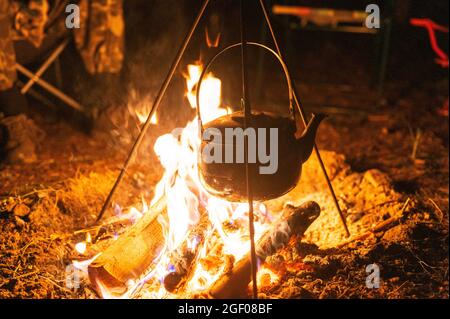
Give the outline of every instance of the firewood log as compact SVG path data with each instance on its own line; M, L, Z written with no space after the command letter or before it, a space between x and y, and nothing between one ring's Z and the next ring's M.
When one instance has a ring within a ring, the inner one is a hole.
M88 269L89 279L98 292L101 292L100 284L110 292L119 295L124 294L127 290L127 281L138 279L151 265L154 259L164 246L165 241L162 227L156 218L166 210L166 202L164 197L151 206L149 210L136 224L132 226L113 243L98 257L89 265Z
M280 219L275 223L273 227L264 234L256 244L256 255L262 263L267 258L289 242L290 238L295 235L302 236L312 223L320 215L320 208L317 203L310 201L298 207L287 205L284 209ZM224 274L214 283L209 292L211 297L220 299L237 298L244 296L246 293L248 285L251 280L251 264L250 253L249 253L235 264L232 270Z
M174 292L182 288L192 275L192 271L199 252L203 245L204 240L208 230L208 226L210 225L209 217L207 213L203 212L200 218L200 220L188 234L186 239L170 256L170 264L173 269L170 273L166 275L163 282L166 290L170 292Z

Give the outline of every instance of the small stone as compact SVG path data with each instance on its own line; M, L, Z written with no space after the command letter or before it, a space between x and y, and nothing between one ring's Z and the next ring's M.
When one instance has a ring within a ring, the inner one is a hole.
M14 220L17 227L19 228L23 228L26 224L26 222L24 220L17 216L14 216Z
M27 206L23 204L19 204L15 206L13 210L14 215L20 217L24 217L28 216L30 212L30 208Z

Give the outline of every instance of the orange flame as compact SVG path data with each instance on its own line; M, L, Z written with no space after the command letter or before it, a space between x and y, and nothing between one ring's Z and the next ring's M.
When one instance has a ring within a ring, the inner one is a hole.
M152 103L149 95L142 98L140 97L136 90L132 89L129 96L129 101L127 106L130 113L135 115L139 122L141 124L145 123L151 111ZM151 120L151 124L158 125L158 119L156 111L152 116Z
M207 27L205 30L205 36L208 49L209 48L216 48L219 46L221 37L221 33L218 33L215 38L212 38L209 32Z

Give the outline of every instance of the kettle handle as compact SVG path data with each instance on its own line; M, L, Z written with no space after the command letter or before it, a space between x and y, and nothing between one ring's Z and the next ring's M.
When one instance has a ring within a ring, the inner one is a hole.
M242 43L238 43L227 46L211 58L205 66L200 76L197 84L196 95L197 116L198 118L200 136L204 131L201 118L200 105L200 91L202 82L205 75L208 71L210 67L216 59L229 50L234 48L241 47ZM295 124L295 114L293 106L293 90L290 76L286 65L280 55L270 48L260 43L254 42L247 42L247 45L255 46L266 50L273 54L280 63L283 69L286 79L288 87L289 99L289 104L290 112Z

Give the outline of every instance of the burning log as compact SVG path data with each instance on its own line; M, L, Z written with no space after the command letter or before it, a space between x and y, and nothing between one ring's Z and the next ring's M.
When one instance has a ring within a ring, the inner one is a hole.
M256 248L256 252L259 259L263 262L269 256L273 254L287 243L293 235L302 236L312 223L320 215L320 208L317 203L310 201L298 207L290 205L286 206L279 221L275 224L273 228L264 234L257 243ZM248 254L238 262L234 267L215 282L209 292L212 297L220 299L234 298L242 296L246 292L247 287L251 280L251 269L250 254Z
M204 212L201 217L199 222L189 233L187 238L180 247L171 254L170 258L172 270L164 279L164 286L167 291L173 292L179 289L188 281L198 255L198 253L203 245L204 240L207 234L208 227L210 223L208 214Z
M96 287L97 291L101 291L101 285L110 291L121 295L127 291L127 281L137 279L150 267L154 259L164 246L164 241L163 230L157 218L166 208L166 202L164 197L151 206L149 210L136 224L131 227L122 235L97 258L89 265L88 270L90 281Z

